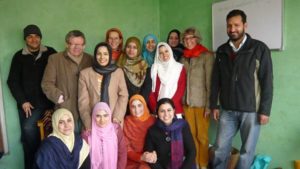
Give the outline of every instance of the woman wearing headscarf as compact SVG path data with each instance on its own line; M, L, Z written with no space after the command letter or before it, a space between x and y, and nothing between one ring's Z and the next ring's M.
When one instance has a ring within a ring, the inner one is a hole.
M127 152L126 143L121 126L117 123L112 123L111 119L112 113L108 105L104 102L100 102L95 105L92 114L92 128L90 136L88 138L88 142L90 146L91 162L91 169L125 169L126 165L127 157Z
M209 120L210 109L209 108L209 100L211 85L211 77L214 60L213 53L208 50L207 48L200 44L201 37L199 31L192 27L186 29L183 34L183 40L185 48L182 60L181 60L185 67L187 71L187 87L186 94L184 98L184 104L185 118L189 124L191 129L192 134L194 138L195 143L197 152L196 157L196 162L200 169L206 169L208 164L208 150L209 142L208 138Z
M158 41L157 37L153 34L149 34L145 36L143 40L142 52L142 56L145 61L146 59L146 61L148 65L148 67L151 67L154 62L154 59L156 47L158 43Z
M121 30L117 28L112 28L108 30L107 29L106 36L106 43L107 43L111 46L112 50L112 62L115 63L118 59L122 52L123 42L123 36Z
M112 120L117 123L122 124L126 110L128 99L128 93L123 71L114 64L111 63L112 57L112 51L110 47L107 43L102 42L97 44L94 51L94 59L92 67L86 68L80 72L78 90L78 96L79 94L78 102L80 115L85 131L89 131L91 128L91 113L93 108L96 103L100 101L105 102L109 105L112 111Z
M172 99L175 105L176 109L176 114L178 118L182 118L182 114L184 113L182 102L182 98L184 94L186 87L186 73L185 69L181 63L176 62L173 56L173 52L168 44L164 42L160 42L157 47L154 64L152 66L151 70L152 88L151 92L149 96L149 106L152 112L154 112L156 108L157 102L159 100L162 98L168 98Z
M74 135L74 120L71 112L66 109L62 108L55 111L52 116L52 122L53 132L43 141L41 146L36 154L36 160L35 169L76 169L80 168L81 169L90 169L89 147L87 143L78 135Z
M182 57L183 53L184 46L180 43L180 34L181 34L179 30L175 29L174 29L170 31L167 38L167 42L171 48L173 52L174 58L176 61L180 61L181 57Z
M146 103L144 98L140 95L135 95L131 97L129 101L130 115L126 116L124 123L124 134L126 138L127 142L127 164L126 169L148 169L150 168L146 162L145 160L146 158L146 152L145 155L143 149L144 147L145 139L148 128L153 125L156 119L155 117L150 115L149 110Z
M129 98L135 94L141 94L148 101L148 97L151 90L151 86L150 69L144 59L142 59L141 52L141 45L140 40L136 37L131 37L127 39L125 46L124 51L117 63L119 67L123 69L125 76L127 87L129 95Z
M194 143L193 138L190 131L189 126L184 119L177 119L175 115L175 108L172 99L164 98L160 100L159 99L156 112L158 116L158 118L153 126L150 127L146 136L146 140L144 150L150 155L154 155L153 158L149 158L147 161L152 169L195 169L195 147ZM154 158L156 154L157 158Z

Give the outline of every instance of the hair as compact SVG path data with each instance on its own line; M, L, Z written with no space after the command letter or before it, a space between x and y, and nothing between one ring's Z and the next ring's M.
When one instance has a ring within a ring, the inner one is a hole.
M197 39L197 43L201 43L200 42L202 39L200 32L194 27L190 27L186 29L185 29L183 33L182 40L184 43L184 37L187 35L194 35Z
M161 105L164 104L170 104L173 109L175 109L175 105L172 99L167 98L163 98L161 99L157 102L156 113L157 115L158 113L158 111Z
M231 11L227 14L226 21L228 21L228 19L229 19L236 16L241 16L243 24L244 23L248 22L247 21L247 17L245 13L244 12L244 11L237 9L235 9Z
M73 30L69 32L68 32L65 38L65 42L68 43L69 43L70 38L75 37L82 37L84 39L84 43L85 45L85 41L86 41L84 33L80 32L82 31L77 30Z
M97 53L99 48L104 46L105 47L108 49L110 60L112 56L112 47L111 49L110 45L105 42L101 42L99 43L95 46L94 53L94 57L96 57Z
M180 34L181 34L179 30L178 29L174 29L172 30L171 30L168 34L166 42L169 44L169 40L171 33L174 33L172 32L176 33L179 39L179 43L180 41Z

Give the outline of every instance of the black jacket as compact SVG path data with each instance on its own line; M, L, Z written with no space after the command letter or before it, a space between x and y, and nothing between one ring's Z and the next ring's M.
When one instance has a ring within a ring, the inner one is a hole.
M157 162L153 164L149 164L152 169L167 169L171 160L171 142L166 140L167 135L164 131L155 124L149 128L146 137L145 141L144 150L150 152L156 151L157 155ZM181 169L191 169L195 166L195 161L196 151L194 142L188 123L186 123L186 124L182 129L182 136L184 148L184 156L185 156Z
M218 108L218 98L219 96L221 108L227 110L246 112L257 112L261 114L270 115L273 93L273 75L271 54L269 49L263 42L253 39L248 35L245 43L237 53L234 53L231 46L229 45L229 41L218 48L212 76L210 104L212 109ZM231 59L233 55L236 59Z
M36 59L32 54L28 53L26 49L22 49L15 53L11 63L11 66L8 78L7 83L11 92L15 99L19 108L21 108L22 104L26 102L30 102L34 108L38 107L43 108L51 108L52 104L46 97L42 91L41 86L41 82L44 72L45 68L47 64L49 55L56 53L56 50L50 47L41 46L42 55Z

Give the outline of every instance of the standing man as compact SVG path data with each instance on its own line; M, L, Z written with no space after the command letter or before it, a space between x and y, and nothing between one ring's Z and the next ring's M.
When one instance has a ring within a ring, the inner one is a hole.
M40 139L39 130L37 126L37 122L43 115L46 110L53 108L53 104L49 101L42 91L41 86L41 82L48 59L49 55L57 52L53 48L41 45L42 34L38 26L34 25L29 25L24 28L24 36L25 44L24 48L15 53L11 63L11 66L7 82L9 88L11 92L17 103L18 110L19 114L19 118L21 129L21 141L23 145L25 164L25 169L31 169L33 165L34 159L34 155L38 148L40 143Z
M237 169L249 169L254 159L256 145L260 131L260 126L268 123L270 114L273 94L273 77L271 55L269 48L262 42L251 38L250 35L245 33L247 27L246 16L244 12L240 10L231 10L226 18L227 24L227 33L229 37L229 41L219 47L216 53L216 59L213 71L211 93L211 107L214 119L219 120L217 136L215 146L215 156L213 162L213 169L222 169L227 168L227 162L231 150L232 140L236 133L240 130L242 145L240 151L240 158L237 165ZM218 96L220 99L220 107L218 107Z
M55 109L60 108L65 108L71 111L74 117L75 127L75 132L80 132L81 123L79 123L78 97L78 84L79 72L83 69L88 67L92 65L92 56L84 52L85 44L85 36L81 31L77 30L72 30L65 36L66 47L65 51L60 52L56 54L50 56L43 78L42 83L42 88L47 97L53 102L55 103Z

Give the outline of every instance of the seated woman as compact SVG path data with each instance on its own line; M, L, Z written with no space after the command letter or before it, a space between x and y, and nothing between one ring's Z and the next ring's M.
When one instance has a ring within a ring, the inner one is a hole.
M157 44L158 44L158 40L156 36L153 34L149 34L145 36L143 40L142 55L143 59L147 61L148 67L151 67L154 62L154 58Z
M127 157L128 155L126 169L148 169L150 168L146 162L145 161L145 154L143 154L143 151L146 134L149 127L152 126L156 119L155 117L150 115L149 110L146 103L144 99L141 95L135 95L130 98L129 105L130 111L130 115L126 116L124 123L124 134L126 138L127 142Z
M112 123L111 117L112 113L108 105L104 102L100 102L95 105L92 114L92 128L90 136L88 138L88 142L90 146L91 150L90 149L91 155L91 163L92 169L125 169L126 165L127 157L127 152L126 143L121 126L117 123Z
M112 57L112 48L106 43L102 42L97 44L94 51L94 59L92 67L86 68L80 72L78 88L78 104L80 116L84 127L85 131L90 131L91 127L91 113L94 106L99 101L107 103L112 111L112 117L113 121L117 123L122 124L125 114L127 106L128 98L128 93L123 71L114 64L111 63Z
M196 154L194 141L190 131L189 126L185 120L181 119L177 119L175 115L175 108L174 104L172 100L167 98L163 98L158 101L157 108L158 119L153 126L148 129L144 150L148 152L148 155L157 153L157 159L152 159L148 161L151 168L156 169L195 169L195 156Z
M152 91L149 96L149 106L152 112L154 112L156 107L157 101L163 98L168 98L172 99L175 105L176 109L175 111L177 118L181 118L184 111L182 103L182 98L184 94L186 87L186 73L185 69L181 63L175 61L172 50L168 44L164 42L160 42L157 46L156 54L154 63L151 68L152 87Z
M150 69L144 59L142 59L141 52L141 44L139 39L135 37L131 37L129 38L128 38L125 45L124 52L121 56L117 63L118 66L122 68L125 74L126 83L129 95L129 98L135 94L139 94L143 96L148 101L148 97L151 90L151 86Z
M53 131L42 143L39 149L36 154L36 160L35 164L34 169L79 169L77 168L84 169L90 169L89 147L87 143L78 135L74 135L74 120L71 112L66 109L62 108L55 111L52 116L52 121Z

